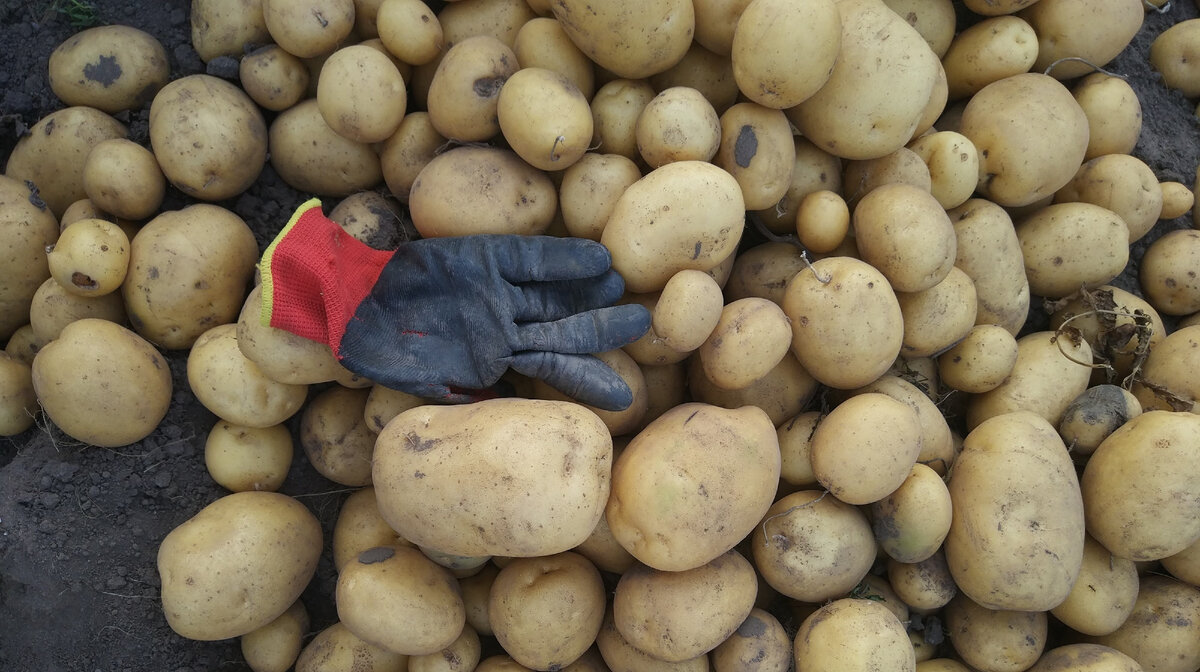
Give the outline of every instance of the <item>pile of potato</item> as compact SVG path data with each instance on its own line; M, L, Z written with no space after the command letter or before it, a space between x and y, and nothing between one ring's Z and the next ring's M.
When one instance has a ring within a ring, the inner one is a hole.
M19 143L0 178L0 235L6 243L0 281L0 435L27 430L38 408L69 436L95 446L120 446L145 438L164 417L173 389L161 350L187 350L190 392L218 417L203 452L212 478L231 491L165 537L158 556L164 616L179 635L204 641L239 637L250 668L261 671L645 670L1197 671L1200 659L1200 230L1175 230L1154 241L1140 262L1140 296L1110 285L1130 261L1130 244L1192 208L1192 189L1160 179L1132 152L1142 126L1139 99L1125 80L1097 70L1128 46L1148 11L1140 0L967 0L959 7L947 0L456 0L435 11L419 0L192 0L193 45L202 59L240 58L240 86L203 74L168 81L166 53L151 35L123 26L88 29L59 46L50 62L52 88L67 106L43 119ZM603 242L634 301L653 311L653 330L628 348L599 354L634 390L633 406L617 413L581 406L548 385L509 374L517 397L442 407L354 376L324 346L263 325L254 269L261 252L245 222L221 205L252 185L267 162L296 190L341 201L330 216L367 244L389 250L408 238L496 233L574 236ZM332 533L338 623L312 635L301 596L326 545L319 522L301 501L279 493L297 442L320 474L351 489ZM1162 34L1150 54L1166 85L1198 97L1200 23L1185 21ZM132 142L112 114L150 102L149 148ZM168 184L196 202L180 210L160 210ZM1051 328L1023 330L1044 298Z

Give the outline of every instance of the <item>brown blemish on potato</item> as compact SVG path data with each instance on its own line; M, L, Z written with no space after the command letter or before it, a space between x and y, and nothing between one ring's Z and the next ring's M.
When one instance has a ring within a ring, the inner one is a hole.
M748 125L743 125L739 131L738 135L735 141L734 152L734 160L738 166L744 168L748 167L757 153L758 143L757 137L752 126Z
M391 547L382 546L369 549L360 553L357 558L359 563L364 564L373 564L385 561L391 558L395 555L395 549Z
M481 98L492 98L498 95L506 80L504 76L494 76L490 77L483 77L475 80L472 87L475 94Z
M72 284L82 289L95 289L98 287L98 283L89 276L81 272L76 271L72 274L71 279Z
M766 631L766 624L760 619L754 616L750 616L738 627L736 631L739 636L747 638L753 638L762 636Z
M109 87L122 77L122 70L114 55L101 55L95 63L86 64L83 68L83 74L86 79L100 84L105 88Z
M441 440L433 439L424 439L413 432L408 432L405 436L405 447L412 452L424 452L437 446Z

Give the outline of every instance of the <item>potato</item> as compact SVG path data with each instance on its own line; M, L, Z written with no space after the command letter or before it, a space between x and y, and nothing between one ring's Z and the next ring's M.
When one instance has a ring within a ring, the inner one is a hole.
M642 110L636 121L635 134L638 151L642 159L653 169L675 161L708 161L714 158L720 146L722 131L719 118L713 106L698 90L688 87L678 86L663 90L653 97Z
M1084 545L1084 504L1071 458L1051 423L1030 411L1015 411L993 417L976 426L965 438L961 454L956 458L948 486L955 514L944 546L948 566L960 591L977 604L988 609L1019 611L1046 611L1065 601L1080 571Z
M310 58L329 55L348 37L354 27L355 13L353 0L316 0L306 3L290 2L286 0L261 0L265 26L273 41L287 51L301 58Z
M244 53L247 45L261 45L271 40L263 15L261 0L196 0L192 5L190 14L191 30L191 43L196 52L205 63L219 56L237 57Z
M1113 648L1137 661L1142 669L1166 672L1182 672L1195 670L1200 662L1200 588L1166 577L1154 574L1143 577L1134 608L1129 618L1114 633L1089 639L1094 643Z
M412 544L400 536L384 521L379 512L374 488L369 486L355 491L344 500L339 511L332 533L332 556L335 567L339 572L362 552L377 546L407 546Z
M986 16L995 16L1014 13L1025 7L1039 0L964 0L967 9L978 14Z
M988 609L975 603L960 592L943 610L947 637L964 662L975 668L985 670L1026 670L1037 661L1046 645L1048 625L1047 614L1041 611L1031 612Z
M1083 340L1078 331L1067 329L1059 334L1050 331L1029 333L1017 340L1017 359L1007 379L991 390L974 396L967 403L967 426L972 429L988 418L1018 410L1035 412L1056 427L1068 405L1087 388L1091 374L1092 351L1087 341Z
M660 91L675 87L684 87L696 89L710 102L717 113L722 114L737 102L740 94L734 76L732 62L728 54L715 54L694 41L682 59L669 69L651 76L648 80L654 89Z
M37 342L48 343L59 337L64 327L77 320L88 318L102 319L124 326L128 324L125 307L120 294L115 292L93 297L80 296L68 291L51 277L39 287L33 298L29 314L30 324Z
M723 308L718 321L708 338L697 351L706 376L718 387L729 389L745 388L774 368L789 350L793 338L788 318L777 304L766 299L752 297L732 302Z
M1156 560L1178 553L1200 538L1200 518L1195 515L1194 500L1184 493L1194 492L1200 477L1200 454L1196 450L1200 436L1200 416L1190 413L1151 410L1133 418L1103 441L1089 460L1081 478L1088 532L1116 556L1137 561ZM1155 460L1143 459L1149 450L1154 450Z
M617 200L624 191L641 177L641 172L633 161L620 154L601 154L588 152L564 172L558 195L559 205L564 225L570 235L598 241Z
M518 558L502 569L493 581L488 602L488 614L496 639L506 652L521 664L534 669L562 669L580 657L591 646L600 630L605 609L606 593L600 573L587 559L578 553L565 552L538 558Z
M94 146L107 139L127 137L127 128L112 117L94 108L82 106L74 106L55 111L42 118L17 141L7 161L4 175L18 181L32 183L38 197L57 218L70 204L86 197L83 181L85 159Z
M705 564L685 571L660 571L638 564L625 572L615 588L613 599L614 624L626 642L653 657L670 662L682 662L711 651L731 635L752 611L757 590L757 579L752 564L735 550L730 550Z
M842 163L841 159L818 147L809 140L799 135L794 135L793 139L796 155L796 162L793 167L791 183L785 195L774 206L756 213L770 231L777 233L789 233L793 231L801 202L808 194L822 190L840 194L842 187Z
M1058 425L1059 434L1074 455L1089 455L1115 430L1141 413L1141 405L1130 392L1114 385L1103 384L1089 387L1066 408Z
M907 184L926 192L931 190L931 176L928 168L919 155L909 149L902 147L890 153L878 158L845 162L842 178L844 195L851 210L855 209L862 197L880 186L892 184Z
M436 131L431 122L428 112L418 111L406 115L395 133L381 144L379 155L383 178L391 194L402 203L408 203L411 188L421 170L446 146L448 141Z
M1139 0L1124 0L1095 4L1082 0L1051 0L1045 3L1039 1L1021 10L1019 15L1030 24L1037 35L1037 59L1032 65L1032 70L1044 72L1060 80L1069 80L1092 72L1106 65L1127 47L1141 27L1145 16L1145 7ZM1065 58L1076 59L1061 62Z
M680 270L691 269L707 271L717 266L736 250L744 227L745 210L740 188L733 177L714 165L698 161L676 161L651 171L628 188L618 200L600 239L612 254L612 266L624 277L628 291L641 293L661 290L669 279Z
M1197 37L1200 32L1200 19L1187 19L1175 23L1155 37L1150 46L1149 59L1152 66L1161 74L1163 83L1169 88L1180 90L1188 98L1200 97L1200 81L1192 54Z
M373 188L383 179L380 160L370 145L348 139L334 131L323 119L317 99L308 99L280 113L271 124L269 135L271 165L287 184L298 190L324 196L345 196L355 192Z
M596 643L605 664L611 672L708 672L710 668L708 657L704 654L682 662L669 662L658 659L634 646L623 637L615 625L611 607L606 613ZM519 668L492 668L493 672L513 670L515 672ZM489 672L481 666L476 672Z
M884 275L867 263L848 257L828 257L812 264L811 270L797 273L788 284L783 302L784 311L792 322L792 350L803 367L817 380L831 387L849 390L870 383L886 372L900 351L903 338L902 316L896 296Z
M339 620L352 632L365 641L390 651L406 655L422 655L436 652L448 646L457 639L465 624L465 608L455 579L448 571L427 558L419 551L410 547L382 546L364 551L342 569L337 582L336 601Z
M1200 540L1196 541L1185 549L1173 555L1162 559L1162 567L1179 579L1195 586L1200 586Z
M811 450L813 433L822 415L819 411L807 411L799 414L779 426L777 432L781 456L781 480L788 485L803 488L817 485L817 480L811 465Z
M656 95L654 88L645 80L616 79L605 84L598 89L591 102L593 121L593 134L592 147L596 147L598 151L622 155L632 160L640 160L636 131L637 123L645 107Z
M896 292L903 318L904 339L901 351L902 356L914 358L935 356L954 346L971 332L977 317L977 294L972 280L965 272L955 267L951 267L950 273L941 281L932 287L916 292Z
M139 220L149 217L157 212L164 198L166 181L153 154L142 146L123 138L113 138L99 143L89 152L84 165L83 179L85 192L96 207L119 218Z
M510 47L493 37L480 35L471 37L454 44L440 61L429 87L427 107L432 125L444 137L460 141L485 141L501 131L497 115L499 95L507 79L520 69L517 59Z
M295 672L345 672L362 670L364 672L405 672L410 657L401 654L397 654L364 641L352 633L344 624L338 622L319 632L305 647L296 662Z
M728 638L709 654L714 672L786 671L791 663L791 642L787 632L777 618L770 613L755 607L746 618Z
M1037 33L1027 21L1013 14L983 19L956 34L942 60L946 73L949 99L954 100L970 97L990 83L1030 70L1038 56Z
M634 359L639 365L650 366L677 364L688 358L689 352L678 351L669 346L654 330L652 325L650 330L636 341L627 345L622 349ZM638 294L626 293L618 303L636 303L642 305L653 315L659 298L659 292Z
M486 35L494 37L510 48L514 45L517 34L524 24L538 16L527 3L519 0L475 0L464 3L454 3L442 8L438 15L438 19L442 26L447 45L453 45L471 36Z
M933 469L922 464L914 464L908 476L900 486L887 496L871 504L870 515L875 538L883 551L899 562L912 564L926 560L938 550L949 530L951 521L951 502L949 493L942 480Z
M734 76L740 90L747 98L767 108L781 110L799 105L818 91L830 77L838 57L842 38L842 20L833 0L822 0L800 4L779 0L758 0L747 5L737 21L731 45ZM803 50L793 49L796 43L806 44Z
M1200 399L1200 384L1191 373L1196 365L1200 348L1200 325L1183 326L1168 336L1151 351L1133 384L1132 391L1145 410L1162 410L1200 412L1200 407L1195 402Z
M800 412L815 395L820 385L804 368L792 353L787 353L772 370L743 389L726 390L715 385L705 376L698 357L691 358L688 373L688 387L693 400L729 409L736 409L746 406L755 406L766 412L773 425L779 426Z
M1134 659L1110 647L1087 643L1077 643L1064 645L1045 651L1036 664L1030 668L1028 672L1065 672L1069 671L1088 672L1139 672L1143 669Z
M55 48L49 59L49 82L54 94L68 106L76 105L93 107L108 113L137 109L149 101L168 81L169 65L165 48L155 37L139 29L122 25L105 25L86 29L76 33Z
M272 622L294 604L315 573L322 546L321 525L303 504L288 496L271 492L240 492L219 498L170 532L162 541L157 558L163 612L171 628L184 637L208 642L247 634Z
M364 417L370 430L378 434L390 420L402 412L426 403L423 399L407 393L387 388L377 384L371 387L364 411Z
M922 613L927 613L942 608L957 594L957 588L945 559L944 553L940 549L926 559L916 563L902 563L890 558L887 563L887 575L889 583L900 599L913 610Z
M398 127L406 111L407 95L404 81L399 71L387 55L367 46L352 45L339 49L329 56L322 67L317 86L317 104L322 117L332 130L346 139L361 143L373 143L383 141L392 135Z
M497 116L501 131L509 146L527 163L539 169L549 171L567 169L582 157L587 150L593 134L593 121L587 100L571 80L562 74L546 68L524 67L511 75L504 83L497 99Z
M610 487L611 436L596 414L575 403L524 399L496 399L463 406L421 406L405 412L390 421L376 440L373 475L381 515L397 532L417 545L459 555L500 555L528 557L566 551L587 539L603 511ZM462 491L458 484L465 478L495 483L494 487ZM545 440L537 450L527 450L534 436Z
M759 210L772 206L784 196L791 184L791 176L795 161L795 151L790 124L782 111L751 103L739 103L726 110L720 117L720 145L715 158L715 163L733 175L740 185L747 210Z
M1016 231L1021 246L1031 293L1053 299L1065 298L1082 288L1090 289L1104 285L1118 276L1129 260L1128 228L1120 216L1107 208L1084 202L1050 204L1017 224Z
M310 621L308 614L302 602L298 600L281 615L269 623L241 637L241 651L248 666L255 672L287 672L296 661L301 651L303 638L308 633Z
M243 89L255 103L268 110L279 112L288 108L300 101L304 96L309 84L309 73L300 59L276 45L268 45L259 48L245 55L241 60L239 66L239 81Z
M988 200L975 198L948 212L955 231L957 250L955 265L970 276L975 286L978 301L976 325L994 324L1004 328L1015 336L1024 325L1029 312L1030 294L1020 242L1015 233L1011 219L1004 209Z
M939 58L943 58L950 45L955 33L956 16L955 7L950 0L884 0L886 5L912 25L925 39L931 49Z
M750 0L697 0L693 3L695 20L695 42L713 53L729 56L732 50L732 42L738 20L746 7L750 4Z
M6 352L1 352L0 357L0 436L8 437L20 434L33 425L38 411L38 400L33 383L31 365Z
M1124 79L1100 72L1096 72L1081 78L1072 89L1072 94L1087 116L1089 124L1089 140L1085 161L1108 154L1128 154L1133 152L1142 127L1142 109L1136 92Z
M928 168L930 176L930 192L944 209L952 209L966 202L974 192L978 179L979 154L968 138L952 131L940 131L917 137L907 147L919 156Z
M1157 187L1158 181L1153 171L1141 160L1127 154L1111 154L1092 159L1083 164L1073 179L1054 195L1054 203L1085 202L1103 207L1119 215L1129 229L1129 243L1135 242L1144 236L1160 218L1163 208L1162 190Z
M428 5L417 0L383 0L378 6L376 17L376 26L379 37L389 52L404 62L414 65L420 65L431 62L439 56L444 46L444 35L440 21Z
M794 654L797 668L814 672L829 672L856 669L882 669L913 672L916 668L915 654L904 627L888 608L872 600L842 598L824 605L801 623L794 642Z
M164 86L155 96L150 109L150 140L153 151L167 180L187 195L207 201L224 200L240 194L256 180L266 162L268 144L267 129L263 116L251 98L235 85L208 75L196 74L177 79Z
M793 276L807 268L807 261L798 247L789 243L768 241L743 250L736 256L728 284L725 289L726 299L732 301L749 297L759 297L768 299L778 304L782 304L786 286Z
M1053 615L1073 630L1086 635L1104 635L1115 631L1131 615L1138 592L1139 581L1136 567L1131 560L1116 557L1092 537L1087 535L1080 573L1066 600L1051 610Z
M806 195L802 200L796 214L795 232L799 241L806 249L818 254L832 253L844 240L849 230L850 220L850 211L844 199L836 193L824 189Z
M942 281L954 266L957 244L953 225L936 199L927 191L905 184L886 184L872 190L863 197L853 212L852 222L858 247L863 259L881 272L897 292L917 292L928 289Z
M361 191L342 199L329 213L328 217L361 242L376 250L393 251L403 243L420 238L418 234L401 205L394 199L374 191Z
M285 330L264 325L261 318L262 304L262 289L260 284L254 288L247 297L238 318L236 335L238 348L243 355L257 366L265 377L275 382L293 385L304 385L327 382L335 380L344 381L352 375L340 365L328 345L307 339Z
M47 249L53 246L59 235L58 223L52 211L38 197L34 186L9 177L0 176L0 235L6 242L6 251L0 254L0 325L0 341L6 341L29 319L32 300L40 285L51 276L47 258Z
M893 492L906 480L921 449L921 427L916 412L906 404L881 393L871 392L854 396L841 403L819 422L813 434L810 458L814 475L829 492L845 503L860 505L879 501Z
M1172 219L1186 215L1191 210L1195 200L1192 190L1182 183L1171 181L1164 181L1159 184L1163 205L1160 215L1160 219Z
M751 543L755 565L763 579L779 593L800 601L817 603L848 593L865 577L876 557L876 546L868 520L861 510L817 490L801 490L785 496L774 503L754 530Z
M482 646L478 633L470 625L466 625L457 639L448 646L440 651L419 656L409 657L407 672L469 672L475 669L481 660Z
M689 352L705 345L710 336L719 325L725 310L721 288L711 276L700 271L688 269L676 273L665 285L653 312L653 330L669 346L681 352ZM788 336L785 344L790 346L790 326L787 326Z
M1195 270L1200 267L1200 231L1183 229L1168 232L1151 244L1144 253L1139 268L1139 284L1147 299L1160 313L1177 316L1200 311L1200 281Z
M1028 205L1052 194L1070 181L1082 163L1088 145L1089 131L1086 115L1067 89L1051 76L1035 73L1022 73L988 84L972 97L963 111L960 132L972 141L980 153L979 193L999 205L1008 207Z
M557 206L557 195L553 184L545 174L523 162L513 151L490 147L461 146L436 156L418 174L409 195L409 206L414 225L423 238L487 233L540 234L548 228Z
M253 362L242 355L236 341L236 324L222 324L202 333L195 341L188 355L187 366L188 381L192 391L202 404L220 418L233 424L260 428L280 424L299 410L306 398L307 386L280 383L267 378Z
M189 348L202 333L214 326L234 321L243 305L247 285L251 278L258 258L257 242L246 223L231 211L211 204L196 204L177 211L165 211L146 224L131 241L129 268L121 288L133 328L150 341L169 349Z
M48 246L47 260L54 280L68 293L85 297L96 297L111 293L118 289L125 278L130 258L130 242L121 229L114 224L100 219L87 219L76 222L63 231L57 243Z
M518 32L513 45L513 49L521 68L537 67L556 71L571 81L584 98L590 100L595 92L595 77L593 63L574 45L556 18L540 17L526 22Z
M880 157L898 149L911 140L934 90L939 76L938 60L918 32L881 2L843 2L837 4L842 29L838 55L829 79L812 95L787 111L789 118L804 136L826 151L846 159L864 159Z
M1131 373L1141 351L1151 351L1166 337L1166 328L1159 314L1145 299L1114 286L1103 285L1093 291L1084 291L1058 308L1051 316L1050 327L1058 330L1065 325L1078 330L1092 348L1097 361L1109 363L1118 376L1125 377Z
M466 611L466 627L470 628L479 635L492 636L492 630L488 613L488 606L491 587L500 570L495 564L489 562L482 566L480 571L470 576L459 579L460 590L463 598Z
M234 492L249 491L277 491L284 482L292 461L293 447L291 435L287 427L281 425L259 428L240 426L221 420L216 423L210 431L205 443L204 454L205 465L211 477L223 487Z
M366 423L364 412L369 392L364 389L355 390L334 386L317 395L305 406L300 418L299 439L309 461L319 473L335 483L353 487L370 485L372 465L371 460L376 436Z
M682 59L692 41L695 25L695 16L691 2L684 0L658 0L647 3L622 2L613 4L589 5L581 0L563 0L552 5L552 12L571 40L595 63L622 78L639 79L664 71Z

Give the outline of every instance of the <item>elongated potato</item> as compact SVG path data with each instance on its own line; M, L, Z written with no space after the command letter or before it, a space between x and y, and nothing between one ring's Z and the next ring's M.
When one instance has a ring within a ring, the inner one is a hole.
M1020 243L1015 233L1011 218L1003 208L988 200L975 198L948 212L954 227L957 244L956 266L966 272L974 282L978 301L976 325L993 324L1003 327L1015 336L1024 325L1029 312L1031 298Z

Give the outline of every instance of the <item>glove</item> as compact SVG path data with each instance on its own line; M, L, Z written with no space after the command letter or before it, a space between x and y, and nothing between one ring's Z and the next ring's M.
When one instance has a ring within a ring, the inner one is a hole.
M302 205L264 253L260 268L263 288L262 323L329 345L344 367L381 385L428 399L450 402L470 401L497 395L480 392L495 385L507 368L543 381L581 402L607 410L621 410L632 404L632 393L621 377L591 354L619 348L640 338L650 327L650 315L642 305L611 305L624 294L624 280L611 266L609 251L595 241L544 236L484 235L414 240L393 251L377 251L358 241L322 214L319 200L313 199Z

